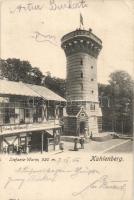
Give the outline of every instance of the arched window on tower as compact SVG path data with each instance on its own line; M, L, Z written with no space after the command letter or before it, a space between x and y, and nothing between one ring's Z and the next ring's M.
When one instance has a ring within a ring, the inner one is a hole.
M83 72L81 70L81 74L80 75L82 79L83 77Z
M82 92L83 90L83 83L80 84L81 90Z
M83 59L81 57L80 62L80 64L83 65Z
M95 110L95 104L92 103L90 106L90 110L93 110L91 111Z

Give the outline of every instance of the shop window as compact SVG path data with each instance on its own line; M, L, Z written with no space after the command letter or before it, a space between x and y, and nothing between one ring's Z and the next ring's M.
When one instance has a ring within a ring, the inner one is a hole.
M37 111L37 118L42 118L42 108L38 108Z
M20 144L25 144L26 137L20 137Z
M10 108L9 110L10 114L10 118L11 117L15 118L15 108Z
M10 123L10 115L9 108L5 108L4 119L4 123Z
M5 107L0 107L0 125L4 124L5 115L4 108Z
M59 110L59 118L62 118L63 116L63 107L60 107Z
M30 113L29 109L26 109L25 112L25 116L26 118L30 117Z
M38 122L38 119L37 114L34 110L33 115L33 121L34 123Z
M19 110L19 114L20 124L26 123L25 122L25 112L24 108L20 108Z
M3 119L4 119L3 113L1 114L0 112L0 125L4 124L3 123Z
M48 119L54 119L55 117L55 109L54 105L49 105L48 108L47 113Z

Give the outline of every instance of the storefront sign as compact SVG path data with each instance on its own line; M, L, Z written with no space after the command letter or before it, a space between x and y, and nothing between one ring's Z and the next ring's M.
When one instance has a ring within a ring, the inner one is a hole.
M45 130L49 130L50 134L52 134L53 134L53 132L51 133L51 131L53 128L57 129L55 128L60 128L60 127L57 123L57 125L54 123L40 123L36 124L22 124L18 125L20 124L16 125L5 125L0 127L0 133L3 134L9 134L21 132L37 131L40 130L40 131Z
M28 128L28 125L26 124L24 125L13 125L1 126L1 132L10 131L17 130L24 129Z

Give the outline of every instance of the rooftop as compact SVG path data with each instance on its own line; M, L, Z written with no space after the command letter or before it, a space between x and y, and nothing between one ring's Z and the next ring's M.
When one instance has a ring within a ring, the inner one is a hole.
M65 99L60 96L49 89L43 86L28 84L26 84L26 86L33 90L33 91L37 93L43 98L47 100L51 100L54 101L52 100L59 101L67 101Z
M35 97L40 97L46 100L61 101L66 101L66 100L49 89L43 86L34 85L30 84L28 84L21 82L17 82L5 80L0 80L0 95L13 95Z

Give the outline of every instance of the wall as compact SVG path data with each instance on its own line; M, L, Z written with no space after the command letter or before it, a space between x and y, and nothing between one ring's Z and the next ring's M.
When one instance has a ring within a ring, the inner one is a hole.
M67 56L67 83L66 94L67 100L81 100L94 101L98 102L98 93L97 74L97 66L96 59L93 57L85 53L75 53L75 54ZM82 78L81 76L82 74ZM92 92L93 90L93 94Z

